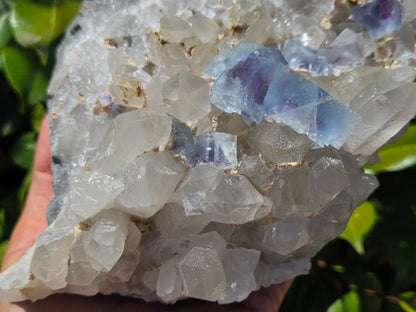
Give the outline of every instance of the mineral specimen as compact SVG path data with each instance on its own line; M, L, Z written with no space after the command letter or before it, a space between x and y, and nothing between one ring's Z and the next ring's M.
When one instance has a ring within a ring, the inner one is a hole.
M343 231L353 210L364 201L377 186L376 178L363 172L362 166L375 160L378 148L399 137L416 112L415 63L415 7L412 0L375 0L357 4L352 1L312 0L202 0L194 1L142 0L101 0L84 2L82 13L72 24L58 52L58 63L49 87L49 100L54 196L47 213L49 225L34 245L16 264L0 275L0 299L5 301L36 300L61 292L89 295L114 293L170 303L189 297L225 303L244 300L252 291L309 272L309 259L327 242Z

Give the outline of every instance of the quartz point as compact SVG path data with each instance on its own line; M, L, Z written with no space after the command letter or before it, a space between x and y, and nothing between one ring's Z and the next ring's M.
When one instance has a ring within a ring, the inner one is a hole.
M327 242L343 232L352 213L378 186L377 178L363 172L363 166L376 160L378 148L398 140L416 113L415 63L415 7L412 0L375 0L353 5L346 1L312 0L155 1L103 0L84 2L80 13L69 29L80 29L75 33L68 32L58 52L57 65L48 90L54 195L47 212L48 226L22 258L0 275L0 300L7 301L39 300L55 293L70 293L91 296L98 294L117 294L172 304L186 298L196 298L224 304L244 300L254 291L308 272L311 258Z
M163 84L162 91L164 99L163 103L166 107L166 111L172 116L175 117L185 123L193 124L210 112L211 106L208 98L209 88L208 82L203 79L188 72L182 71Z

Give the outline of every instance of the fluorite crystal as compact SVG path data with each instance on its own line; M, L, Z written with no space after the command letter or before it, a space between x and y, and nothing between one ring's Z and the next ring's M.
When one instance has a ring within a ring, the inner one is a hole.
M287 39L281 52L287 60L290 68L296 70L306 70L315 76L329 75L330 74L338 75L355 68L362 66L366 62L366 58L371 54L374 48L374 44L365 40L363 33L356 34L347 27L327 48L314 48L303 44L302 41L295 39Z
M219 75L211 88L211 103L225 112L241 114L250 126L253 122L259 124L266 117L270 117L276 121L290 126L299 133L305 133L316 143L321 146L331 145L340 149L360 120L360 117L347 107L340 103L321 88L287 67L287 62L279 51L275 48L263 49L259 47L247 55L247 51L255 47L252 45L246 45L241 48L237 47L232 53L225 50L224 54L220 53L210 66L207 75L211 72ZM233 66L227 59L232 54L239 62ZM225 64L217 65L218 60L224 60ZM225 69L220 74L217 67Z
M312 0L202 0L194 1L142 0L85 1L80 15L72 24L58 52L58 61L49 89L49 106L54 196L47 210L48 226L31 249L13 266L0 275L0 299L4 301L38 300L51 294L64 292L88 295L115 293L170 303L189 297L225 303L244 300L251 292L308 272L310 258L327 242L343 232L353 210L365 200L377 186L376 178L363 172L362 166L375 160L379 148L399 138L416 112L415 63L415 9L412 0L374 0L355 5L352 1Z
M399 0L374 0L372 1L366 1L366 3L361 6L353 7L352 14L352 19L363 24L371 38L375 40L379 39L392 32L399 30L403 24L405 15L402 4Z

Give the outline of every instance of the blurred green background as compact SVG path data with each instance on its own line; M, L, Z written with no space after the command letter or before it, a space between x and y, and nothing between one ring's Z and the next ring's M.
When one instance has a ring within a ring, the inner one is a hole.
M381 185L368 201L358 208L351 219L347 229L341 237L330 242L313 258L311 274L297 278L285 299L281 311L288 312L343 312L380 312L416 312L416 125L414 121L405 136L398 142L381 150L379 154L383 162L366 170L378 176ZM0 0L0 174L0 260L7 246L9 237L22 208L31 179L31 170L36 139L42 119L46 112L46 89L55 60L55 50L67 25L76 14L81 4L79 0Z

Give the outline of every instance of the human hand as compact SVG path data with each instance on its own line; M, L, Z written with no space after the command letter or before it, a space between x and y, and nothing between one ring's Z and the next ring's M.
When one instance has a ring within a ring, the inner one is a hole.
M168 305L160 303L147 303L141 300L114 295L110 296L98 295L91 297L63 294L53 295L33 303L29 301L11 304L7 303L0 303L0 311L17 312L23 311L28 312L68 312L73 311L84 312L128 312L132 311L139 312L195 312L215 311L234 312L276 312L279 308L282 301L292 281L289 281L260 290L253 293L243 302L226 305L219 305L215 303L192 299L182 300L173 305ZM2 270L6 269L18 260L35 242L39 234L47 227L46 210L53 194L51 165L50 160L50 144L47 117L43 122L36 149L32 182L23 212L12 234L9 245L3 260Z

